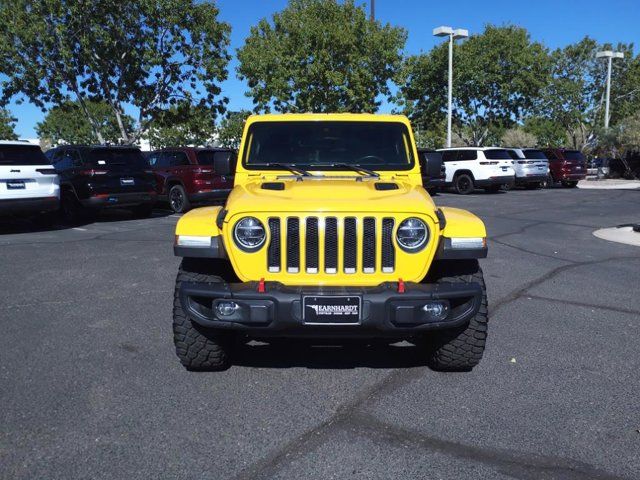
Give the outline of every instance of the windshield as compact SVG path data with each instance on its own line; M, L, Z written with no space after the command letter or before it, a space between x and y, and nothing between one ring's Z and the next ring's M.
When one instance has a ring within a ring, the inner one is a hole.
M484 154L487 159L496 160L511 160L511 157L508 151L503 149L492 149L490 150L485 150Z
M148 164L141 152L137 149L127 149L119 148L115 149L103 148L89 150L88 157L89 162L95 166L102 167L127 166L139 169L144 169L148 167Z
M47 165L51 163L45 156L39 147L35 146L9 145L0 145L0 165Z
M530 159L535 159L546 160L547 158L543 152L539 150L525 150L523 151L525 158Z
M568 150L564 152L564 159L567 160L572 160L579 161L583 162L585 159L583 155L580 151L576 151Z
M340 121L331 122L317 121L299 121L295 122L256 122L250 128L247 138L248 148L242 161L247 169L282 169L272 165L277 163L296 166L308 169L348 169L345 165L356 165L372 170L407 170L412 168L414 161L411 153L409 135L405 126L397 122L362 122Z

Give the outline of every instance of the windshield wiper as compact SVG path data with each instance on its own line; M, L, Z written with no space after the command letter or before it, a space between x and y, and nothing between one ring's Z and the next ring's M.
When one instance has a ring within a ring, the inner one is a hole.
M364 168L357 164L338 163L330 165L333 167L347 168L362 174L376 178L378 178L381 176L377 172Z
M297 175L309 177L315 176L308 171L296 166L295 164L272 163L268 163L264 166L271 167L275 167L284 169L289 171Z

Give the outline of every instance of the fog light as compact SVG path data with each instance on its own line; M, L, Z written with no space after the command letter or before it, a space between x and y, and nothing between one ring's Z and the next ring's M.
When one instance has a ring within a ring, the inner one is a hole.
M233 315L239 308L239 306L237 303L230 301L219 301L216 306L216 313L221 316L225 317Z
M440 321L444 320L447 316L449 311L449 306L448 302L442 301L437 301L435 302L430 302L424 305L422 309L429 317L431 321Z

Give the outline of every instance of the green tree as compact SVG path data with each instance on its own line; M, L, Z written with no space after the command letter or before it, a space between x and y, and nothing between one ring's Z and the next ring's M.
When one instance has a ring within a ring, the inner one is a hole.
M536 109L539 102L539 92L548 81L550 70L548 51L541 43L531 41L529 33L525 29L514 26L496 26L488 25L482 34L473 35L466 41L455 47L454 54L455 59L453 96L454 126L459 138L471 145L481 145L499 140L505 130L521 122ZM427 53L409 57L406 61L400 75L403 80L400 91L399 100L405 111L416 122L427 128L434 122L441 122L446 113L448 45L444 42Z
M8 110L4 109L0 109L0 140L16 140L19 138L16 134L14 129L17 119L12 116Z
M534 136L537 140L537 145L540 147L561 147L565 145L567 140L566 131L557 122L552 119L540 116L531 116L525 120L523 128L524 131Z
M213 142L214 138L216 111L203 106L193 106L188 103L181 103L159 113L149 128L147 134L150 143L153 148L161 148L175 146L204 146Z
M123 2L116 0L77 1L73 0L16 0L0 3L0 72L8 77L0 83L0 100L4 105L14 96L21 95L43 109L48 104L60 105L69 100L77 101L100 143L105 139L99 124L93 117L87 105L89 101L103 101L110 105L116 119L124 143L133 143L144 133L151 122L171 105L181 101L223 112L226 99L220 99L220 82L226 79L229 56L227 51L230 26L218 20L218 10L214 3L191 0L135 0ZM128 128L124 121L124 105L131 105L138 110L137 122Z
M238 149L239 147L243 132L245 122L251 112L245 110L228 112L221 122L218 131L218 141L223 147Z
M47 139L52 146L68 143L95 144L105 142L115 144L119 143L121 137L119 125L111 107L106 102L86 101L84 106L102 134L102 141L98 138L87 118L83 113L83 107L77 102L68 101L49 110L43 121L36 124L36 131L39 137ZM131 129L134 123L133 118L127 115L122 115L121 120L127 129Z
M244 45L238 50L239 76L247 81L250 91L246 94L252 98L257 110L286 112L375 111L380 106L379 96L390 95L389 84L401 62L407 34L404 29L369 20L363 8L356 6L352 0L340 3L336 0L291 0L286 8L272 17L272 23L263 18L252 30Z

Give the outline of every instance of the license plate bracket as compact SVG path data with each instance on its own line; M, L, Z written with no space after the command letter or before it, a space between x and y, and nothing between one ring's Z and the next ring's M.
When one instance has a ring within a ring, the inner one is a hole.
M309 295L303 297L303 320L305 324L318 325L355 325L360 324L362 313L362 297L355 295Z

